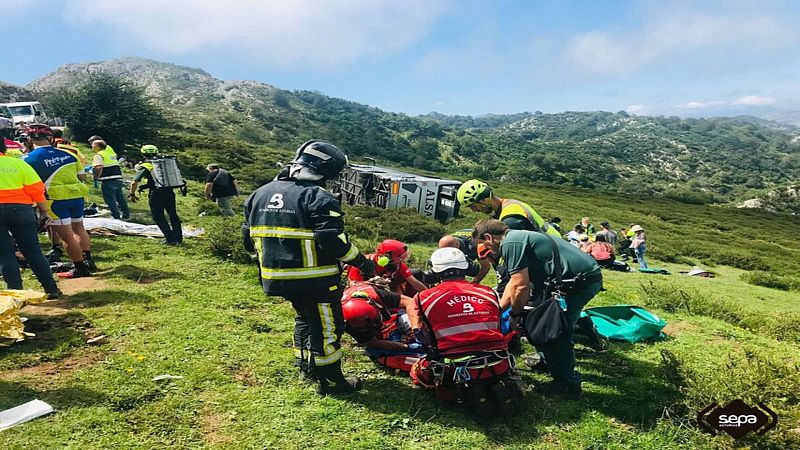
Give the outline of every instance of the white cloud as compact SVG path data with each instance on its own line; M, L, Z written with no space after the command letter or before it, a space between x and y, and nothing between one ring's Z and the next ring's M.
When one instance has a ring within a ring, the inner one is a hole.
M692 101L677 105L676 108L683 109L705 109L720 106L734 106L738 105L747 106L762 106L775 104L776 100L771 97L765 97L757 95L747 95L731 101Z
M789 47L800 40L800 34L795 27L785 25L780 20L767 16L706 15L694 12L680 12L660 15L647 22L638 30L616 33L595 30L574 37L566 49L567 58L580 69L589 73L604 74L626 73L655 62L663 60L675 65L675 58L684 57L694 51L719 49L727 46L735 48L735 58L740 60L748 55L766 50Z
M298 68L315 63L313 70L325 70L349 64L363 56L380 56L400 51L420 40L429 32L436 20L449 9L451 0L407 0L400 2L385 2L366 0L239 0L231 1L209 0L73 0L67 4L66 20L97 24L107 37L114 37L117 44L126 49L137 46L168 54L200 53L219 54L234 54L249 58L251 64L275 65L286 68Z
M676 105L677 108L686 109L701 109L724 105L728 102L722 101L708 101L704 102L696 101L691 101L683 104Z
M629 105L626 109L627 112L633 114L642 114L646 112L648 108L644 105L636 104L634 105Z
M762 106L766 105L770 105L775 103L775 99L770 97L764 97L756 95L748 95L740 98L733 102L734 105Z

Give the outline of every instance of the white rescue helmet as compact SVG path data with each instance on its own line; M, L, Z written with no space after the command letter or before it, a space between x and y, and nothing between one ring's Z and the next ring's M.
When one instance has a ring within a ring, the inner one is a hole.
M432 254L430 260L433 273L441 273L449 269L456 269L465 270L469 268L469 264L464 253L458 248L447 247L438 249Z

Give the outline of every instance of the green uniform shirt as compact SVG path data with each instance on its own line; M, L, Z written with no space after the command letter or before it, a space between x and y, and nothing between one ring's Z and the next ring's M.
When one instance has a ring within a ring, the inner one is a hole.
M582 274L587 276L599 274L601 269L595 260L590 256L562 239L550 238L542 233L524 230L509 230L500 244L500 251L510 274L517 273L527 267L531 281L538 286L545 282L554 272L554 258L552 242L557 244L559 252L563 279L572 279Z

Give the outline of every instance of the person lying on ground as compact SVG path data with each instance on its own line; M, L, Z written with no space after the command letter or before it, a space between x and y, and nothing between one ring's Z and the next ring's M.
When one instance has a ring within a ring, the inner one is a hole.
M342 309L345 322L345 332L351 335L356 341L377 363L395 369L408 372L415 361L418 354L424 353L428 350L416 340L413 330L421 328L416 305L412 298L389 291L381 278L376 278L379 283L361 282L346 288L342 297Z

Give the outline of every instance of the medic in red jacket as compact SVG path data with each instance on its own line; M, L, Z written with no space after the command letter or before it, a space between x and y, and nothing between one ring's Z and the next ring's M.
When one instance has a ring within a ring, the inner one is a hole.
M439 354L450 356L482 351L507 350L507 344L501 331L500 319L501 311L497 294L489 287L465 280L465 272L469 266L463 253L457 248L443 248L437 250L431 258L434 273L438 274L442 281L439 285L418 294L416 298L422 323L428 331L431 347L437 350Z
M410 296L427 288L423 283L415 278L408 267L405 262L410 255L408 247L400 241L388 239L383 241L377 247L375 253L365 256L374 262L376 267L376 275L389 280L389 289L393 292L400 294L407 292ZM348 278L351 283L364 281L361 271L357 268L351 266L348 271ZM406 288L406 284L410 288L410 292Z

